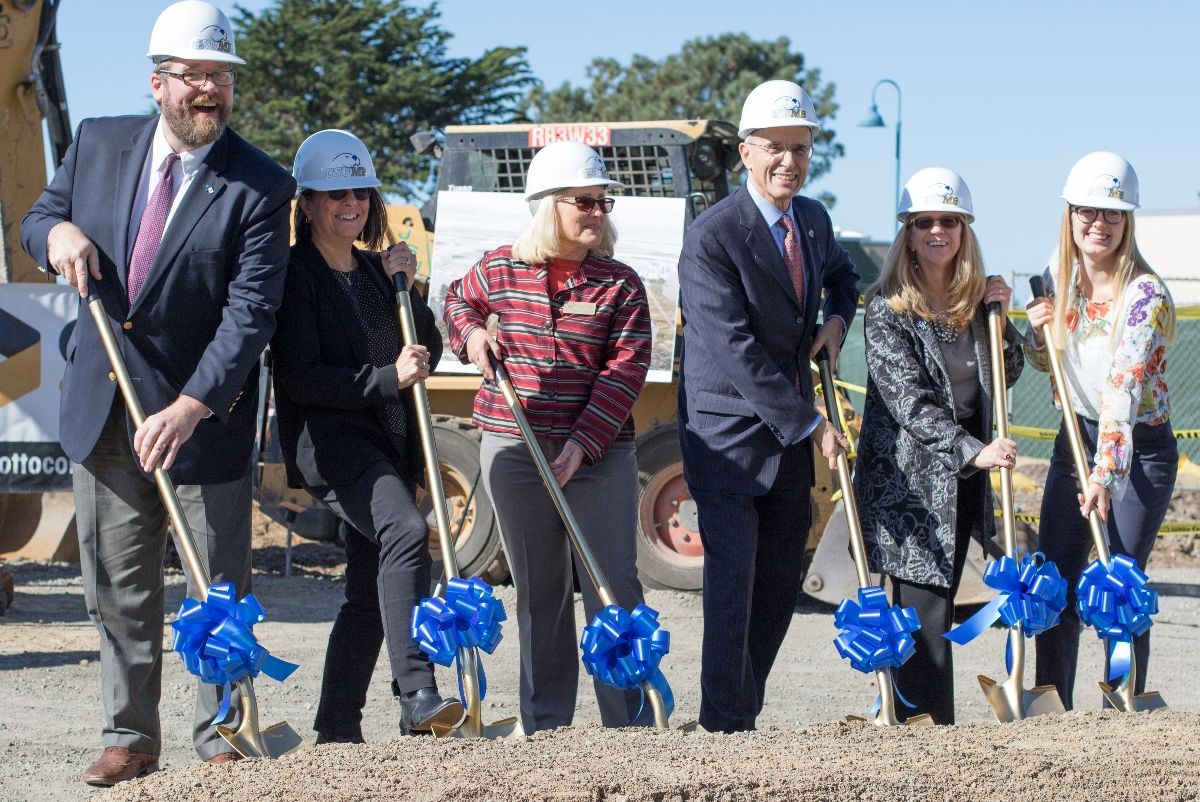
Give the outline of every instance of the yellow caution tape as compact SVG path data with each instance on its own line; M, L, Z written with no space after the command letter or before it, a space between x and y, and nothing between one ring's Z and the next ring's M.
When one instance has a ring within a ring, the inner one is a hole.
M856 392L865 395L867 391L866 387L846 382L839 379L835 379L835 385L844 389Z
M1158 534L1159 537L1175 535L1181 535L1200 534L1200 522L1170 522L1161 524ZM1016 520L1040 526L1040 516L1024 513L1017 513L1013 516ZM1002 515L1002 509L996 508L993 515L999 519Z
M1052 441L1057 437L1057 430L1017 425L1014 424L1009 426L1009 434L1037 440Z

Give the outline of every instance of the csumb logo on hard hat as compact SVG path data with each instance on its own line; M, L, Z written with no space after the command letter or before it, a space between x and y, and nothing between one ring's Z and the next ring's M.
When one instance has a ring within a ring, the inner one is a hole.
M942 182L934 182L927 187L924 193L923 201L926 203L939 203L945 205L959 206L959 198L955 193L954 188L949 184Z
M194 50L202 50L215 51L228 54L232 52L232 45L230 41L228 32L221 26L213 24L202 29L197 38L193 39L191 45Z
M806 118L806 112L800 99L789 95L777 97L771 104L771 117L776 118Z
M598 156L593 155L588 158L581 170L581 178L588 179L608 179L609 175L604 163Z
M323 176L327 179L366 177L367 171L358 155L348 152L343 152L332 158L329 164L322 172Z
M1120 200L1124 198L1124 191L1122 187L1120 179L1113 175L1107 173L1103 173L1095 177L1087 194L1093 196L1111 198Z

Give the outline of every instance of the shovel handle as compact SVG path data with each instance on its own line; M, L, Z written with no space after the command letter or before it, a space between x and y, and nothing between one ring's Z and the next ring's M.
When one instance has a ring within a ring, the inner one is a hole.
M994 418L998 437L1009 439L1009 427L1007 401L1007 385L1002 341L1003 319L1001 305L997 302L989 302L988 307L988 326ZM1016 546L1015 537L1015 515L1011 466L1000 466L1003 547L1008 556L1014 556Z
M1046 346L1063 413L1063 421L1069 440L1079 491L1085 493L1090 472L1082 443L1082 437L1069 392L1061 354L1055 342L1051 325L1045 323L1042 327L1043 340ZM1110 561L1110 551L1106 529L1097 511L1093 509L1087 518L1099 559L1106 564ZM1031 290L1035 298L1045 297L1043 279L1039 276L1033 276L1029 280Z
M165 469L158 467L152 472L160 495L168 514L176 545L182 559L183 566L197 591L200 601L206 601L210 580L195 543L194 537L182 508L174 485ZM115 376L127 410L135 426L141 428L146 418L145 414L102 300L93 283L89 278L88 307L98 331L103 346Z
M850 545L860 589L874 585L870 580L864 542L848 460L845 453L839 450L837 458L837 473L843 504L846 514ZM829 424L839 433L843 433L837 407L836 390L827 352L823 347L816 356L821 382L823 396Z
M495 372L497 384L513 415L518 428L546 488L563 521L569 538L603 605L616 605L617 601L611 591L598 561L591 550L561 488L558 484L548 460L542 450L524 412L504 364L488 349L489 362Z
M415 382L411 387L422 447L427 485L438 529L438 539L446 579L460 577L453 541L453 530L450 523L438 456L427 389L423 379ZM403 272L397 272L392 277L395 294L397 313L403 344L407 346L419 344L412 311L407 278Z

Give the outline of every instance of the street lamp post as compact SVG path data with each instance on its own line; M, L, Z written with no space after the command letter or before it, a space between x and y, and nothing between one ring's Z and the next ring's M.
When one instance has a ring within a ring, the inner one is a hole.
M897 101L897 117L895 127L895 193L894 198L897 204L900 198L901 156L901 126L902 108L901 91L899 85L891 79L879 79L873 88L871 109L867 117L859 123L859 127L877 128L886 127L885 122L878 112L876 98L878 88L886 83L895 89ZM897 231L900 225L897 221Z

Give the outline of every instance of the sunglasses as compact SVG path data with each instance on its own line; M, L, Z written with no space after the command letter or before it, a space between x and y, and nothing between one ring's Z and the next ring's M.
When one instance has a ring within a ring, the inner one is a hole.
M909 221L909 225L919 230L926 231L931 229L936 222L939 227L944 230L953 229L957 228L961 222L961 218L955 215L947 215L936 218L930 217L920 217Z
M589 196L567 196L556 199L560 202L571 203L580 211L586 213L590 213L599 205L605 214L611 213L615 203L615 198L611 197L597 198Z
M355 199L359 201L366 201L370 196L370 189L366 188L357 188L352 190L342 189L329 190L325 192L331 200L340 201L346 197L347 193L352 191Z

